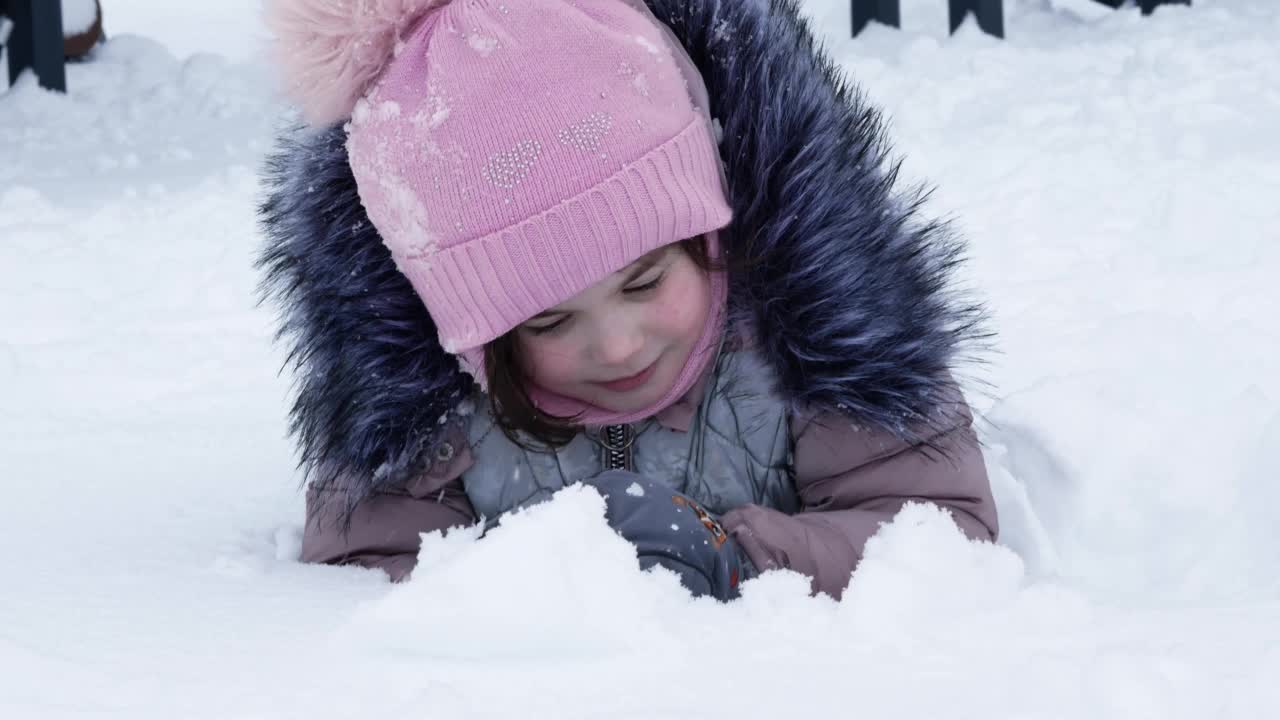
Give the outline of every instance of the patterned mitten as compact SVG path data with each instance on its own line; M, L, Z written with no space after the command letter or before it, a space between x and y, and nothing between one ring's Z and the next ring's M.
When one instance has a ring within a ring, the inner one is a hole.
M709 595L723 601L738 597L739 582L755 574L755 568L737 542L727 535L718 521L695 501L667 486L646 479L636 473L619 470L609 470L582 482L597 489L606 500L607 520L617 532L634 545L642 568L662 565L679 575L683 585L696 596Z

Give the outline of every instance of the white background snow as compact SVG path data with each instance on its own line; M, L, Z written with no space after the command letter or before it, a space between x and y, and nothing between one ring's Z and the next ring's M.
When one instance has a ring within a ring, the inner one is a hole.
M68 96L42 92L28 75L0 98L0 537L0 718L678 718L1271 718L1280 705L1280 255L1280 5L1271 0L1200 0L1144 18L1134 9L1101 12L1084 0L1006 0L1008 41L988 39L971 24L949 38L943 0L905 1L903 31L876 26L850 41L846 0L810 0L805 7L832 54L888 113L906 177L936 184L933 209L954 217L973 244L965 279L992 307L1001 352L972 387L1005 526L1001 546L967 543L938 511L916 506L874 538L843 602L808 597L801 577L778 572L747 584L739 603L691 602L671 576L634 571L628 548L604 526L599 496L571 491L476 542L466 533L428 540L413 582L391 587L380 572L297 564L302 505L286 424L289 378L277 376L284 349L271 347L272 309L255 307L257 169L280 111L259 54L256 1L206 3L106 0L108 43L93 62L68 67Z

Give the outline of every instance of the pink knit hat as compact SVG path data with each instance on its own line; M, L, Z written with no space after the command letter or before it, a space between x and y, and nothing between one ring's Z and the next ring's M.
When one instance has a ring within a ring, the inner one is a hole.
M362 202L397 264L428 307L446 352L469 354L538 313L569 298L657 247L722 228L731 220L719 158L700 82L676 40L640 3L615 0L276 0L267 8L290 84L311 123L321 124L349 118L348 153Z

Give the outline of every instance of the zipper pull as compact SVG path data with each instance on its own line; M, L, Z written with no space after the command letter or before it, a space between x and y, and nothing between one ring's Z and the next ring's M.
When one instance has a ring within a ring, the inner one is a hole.
M603 463L605 469L633 471L633 464L632 446L635 439L634 429L629 425L620 424L605 426L602 433Z

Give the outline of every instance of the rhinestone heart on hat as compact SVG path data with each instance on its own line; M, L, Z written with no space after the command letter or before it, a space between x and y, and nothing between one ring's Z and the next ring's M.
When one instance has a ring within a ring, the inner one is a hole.
M578 149L594 151L600 148L601 140L611 131L613 120L609 114L601 112L592 112L583 122L570 125L557 133L558 139L564 144L569 145Z
M481 171L484 179L496 186L507 189L513 188L526 178L541 155L542 145L536 139L519 142L513 149L491 155Z

